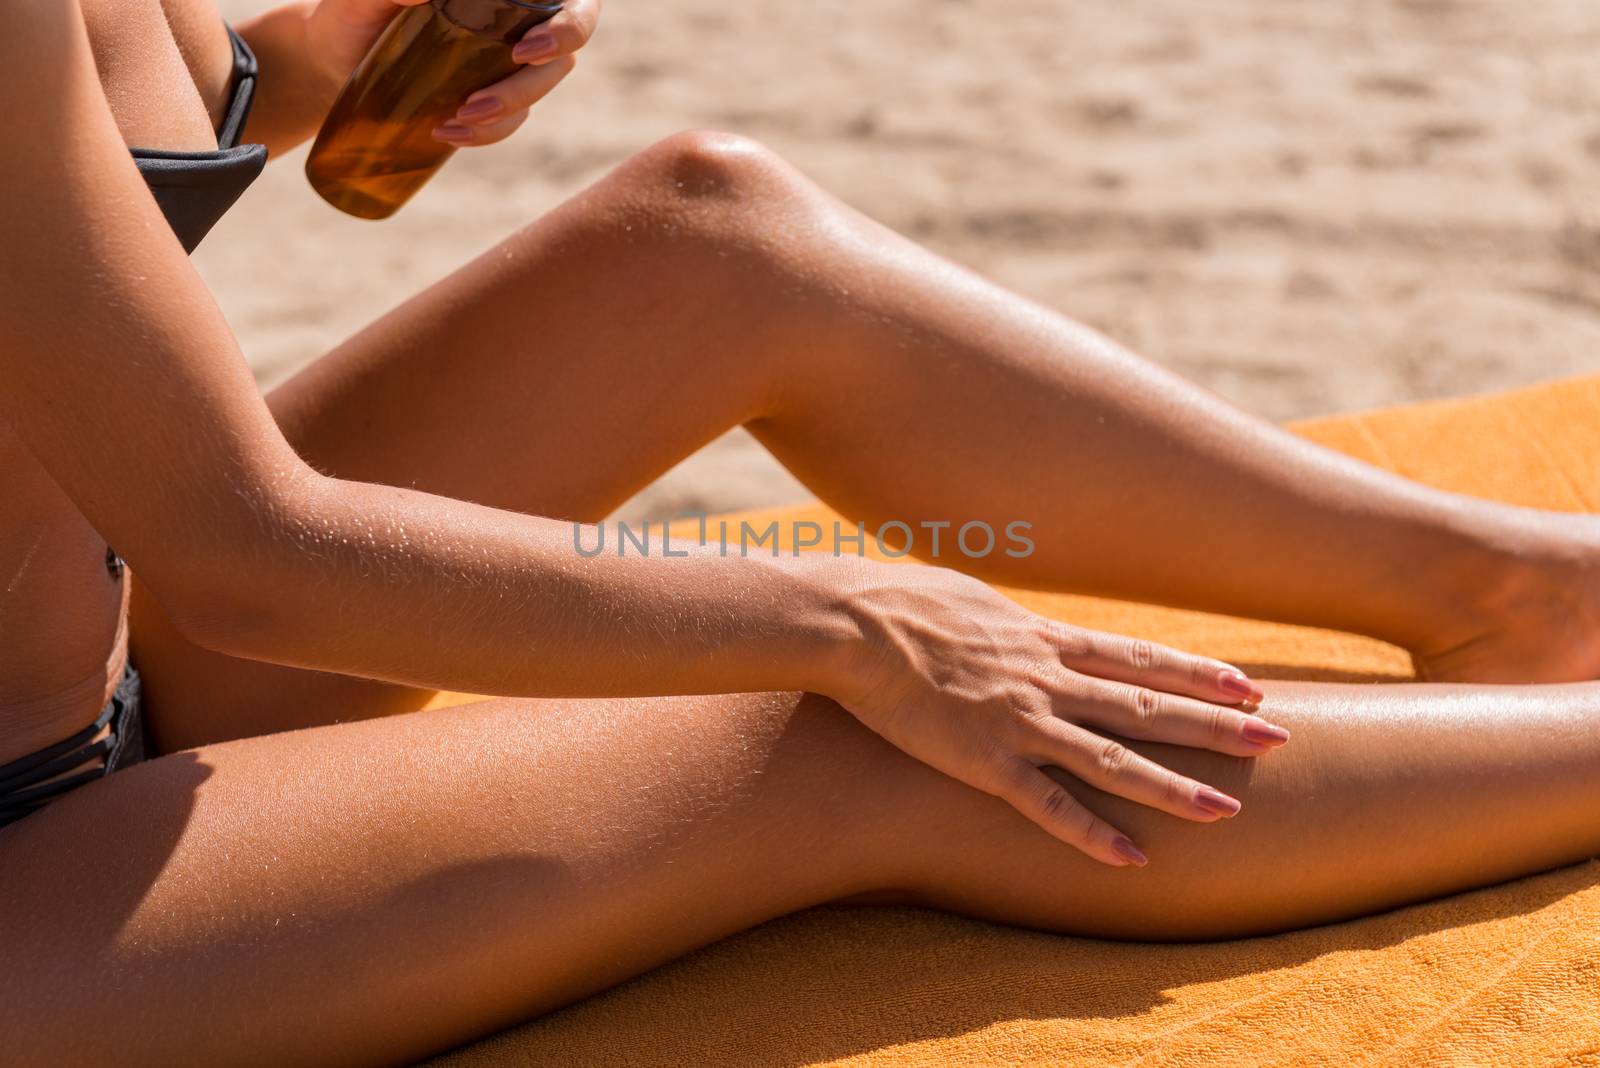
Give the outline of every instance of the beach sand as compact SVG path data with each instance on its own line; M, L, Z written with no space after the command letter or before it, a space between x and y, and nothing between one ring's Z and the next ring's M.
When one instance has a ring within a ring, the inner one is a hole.
M1346 3L1155 0L1066 5L1054 0L909 0L706 3L613 0L577 70L509 143L460 153L417 199L386 223L352 220L325 206L304 184L302 149L275 164L195 256L264 384L278 380L365 322L553 206L650 142L684 128L715 127L757 137L857 209L1038 301L1082 319L1251 410L1276 419L1498 388L1600 368L1600 7L1584 0L1352 0ZM782 503L808 494L739 431L711 445L623 507L627 518ZM527 296L529 358L538 351L539 322L562 312ZM224 13L237 21L263 5L224 0Z

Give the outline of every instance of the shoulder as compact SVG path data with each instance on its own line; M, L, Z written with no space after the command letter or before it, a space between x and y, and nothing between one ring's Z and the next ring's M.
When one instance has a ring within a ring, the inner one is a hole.
M5 33L0 33L0 99L6 102L0 110L0 120L28 109L57 107L63 86L83 81L86 73L93 79L93 62L82 12L76 0L12 0L7 4Z
M67 48L84 41L86 35L83 12L77 0L9 0L6 12L8 26L4 34L0 34L0 53L23 62L39 62L49 57L36 54L41 46Z
M77 0L6 0L7 25L0 37L0 145L7 146L7 168L0 186L56 181L85 164L103 160L109 139L125 152L102 80L84 10Z

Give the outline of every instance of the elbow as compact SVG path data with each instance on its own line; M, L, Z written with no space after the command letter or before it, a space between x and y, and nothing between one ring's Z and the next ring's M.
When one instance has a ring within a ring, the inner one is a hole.
M181 565L147 582L173 626L184 639L206 650L246 659L273 660L282 656L284 642L295 631L291 621L304 614L298 610L296 591L305 589L307 554L295 532L307 530L305 494L280 495L269 504L253 507L238 522L221 525L205 542L186 553Z
M267 659L268 639L274 628L274 612L242 574L237 580L187 584L182 590L163 589L155 595L172 626L186 641L205 650L244 659Z

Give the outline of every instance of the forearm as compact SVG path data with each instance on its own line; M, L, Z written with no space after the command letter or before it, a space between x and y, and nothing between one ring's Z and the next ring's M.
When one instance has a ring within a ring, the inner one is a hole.
M215 572L205 593L170 607L192 640L245 657L420 686L502 695L623 696L822 688L837 675L853 633L838 582L847 569L831 558L729 557L674 543L668 558L658 537L648 555L618 555L613 544L592 558L577 551L574 526L396 488L307 476L284 501L260 513L261 536ZM594 546L592 528L582 544Z
M260 71L247 132L248 141L265 144L273 156L286 152L315 134L342 84L341 78L316 60L318 53L308 32L309 20L317 5L309 0L298 0L262 13L235 26L257 56Z

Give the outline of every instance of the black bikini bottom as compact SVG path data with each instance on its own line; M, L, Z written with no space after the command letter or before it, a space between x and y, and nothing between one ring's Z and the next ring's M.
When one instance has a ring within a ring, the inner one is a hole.
M145 759L146 747L141 712L140 677L130 662L111 699L94 723L59 743L0 766L0 828L25 817L80 786Z

